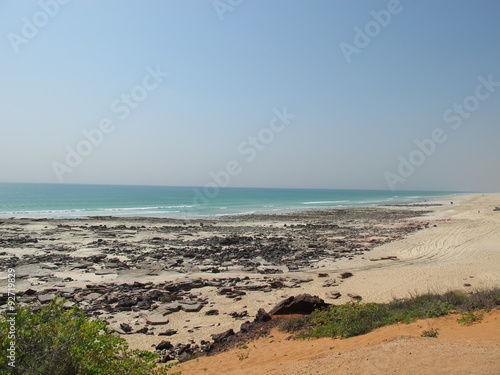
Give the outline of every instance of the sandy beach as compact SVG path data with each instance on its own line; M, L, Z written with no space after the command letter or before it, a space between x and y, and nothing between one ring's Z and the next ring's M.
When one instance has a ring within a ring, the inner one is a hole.
M364 301L383 302L423 292L443 292L454 289L472 291L500 285L500 212L494 210L500 203L500 194L470 194L421 204L311 211L278 215L256 215L232 217L215 220L186 220L137 218L41 219L6 219L0 221L0 257L4 268L0 280L0 288L6 289L7 267L16 269L16 288L19 302L39 307L56 296L61 296L109 324L112 329L126 338L132 348L153 350L165 339L185 353L208 346L212 335L231 329L237 331L245 320L252 320L260 307L268 311L286 297L306 293L319 296L329 303L341 303L356 299ZM199 374L187 366L182 374ZM398 345L405 347L407 339L397 339ZM297 373L309 374L297 364ZM498 314L491 317L498 322Z

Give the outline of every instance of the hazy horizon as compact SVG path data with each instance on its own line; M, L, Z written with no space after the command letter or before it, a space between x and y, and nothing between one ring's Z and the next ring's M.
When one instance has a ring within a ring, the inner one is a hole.
M500 175L496 172L500 163L500 23L500 2L441 1L436 4L403 0L360 2L332 1L241 1L213 0L75 2L67 0L13 1L0 1L2 107L0 111L3 132L0 141L0 182L170 186L201 186L318 189L403 190L492 192L500 190Z
M154 187L177 188L187 188L191 189L196 188L203 188L203 185L151 185L135 184L91 183L80 183L36 182L2 181L0 184L15 184L38 185L36 184L45 185L68 185L83 186L87 185L92 186L109 186L132 187ZM328 188L301 188L285 187L281 186L275 187L262 186L258 187L240 186L227 186L228 189L258 189L267 190L271 189L280 190L318 190L333 191L337 190L342 191L342 190L351 191L391 191L387 188L383 189L367 189L361 188L357 189L353 188L346 189ZM396 193L401 190L401 192L442 192L472 194L479 194L500 193L496 191L475 191L443 190L423 190L399 189L393 192Z

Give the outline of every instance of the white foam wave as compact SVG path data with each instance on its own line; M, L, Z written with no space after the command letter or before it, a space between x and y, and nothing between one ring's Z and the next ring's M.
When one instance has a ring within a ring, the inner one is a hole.
M341 200L339 201L317 201L307 202L303 202L301 203L305 205L322 204L332 204L343 203L350 202L347 200Z

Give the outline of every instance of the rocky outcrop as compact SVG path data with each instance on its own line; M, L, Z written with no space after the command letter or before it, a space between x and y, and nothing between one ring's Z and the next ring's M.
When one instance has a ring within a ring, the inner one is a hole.
M312 313L315 309L321 309L325 308L330 305L326 303L322 299L317 296L312 296L309 294L302 294L297 296L292 296L282 301L275 306L269 313L271 315L282 315L299 314L304 315Z

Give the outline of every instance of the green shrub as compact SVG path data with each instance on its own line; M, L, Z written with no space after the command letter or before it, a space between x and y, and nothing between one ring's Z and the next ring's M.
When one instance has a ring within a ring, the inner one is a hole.
M427 330L422 332L421 337L426 337L437 338L439 334L438 329L430 328L432 329Z
M481 320L482 320L482 315L480 314L476 314L473 312L464 312L463 314L462 312L461 318L457 319L457 322L464 325L472 325L472 324Z
M21 306L17 307L15 319L16 326L15 347L16 356L15 369L9 366L5 355L0 356L0 374L15 374L86 375L129 374L134 375L166 373L157 367L155 360L159 355L146 351L130 351L125 340L111 333L104 322L97 320L91 320L75 308L68 310L63 309L64 300L53 300L38 313L33 313L32 308ZM2 353L6 353L11 341L8 337L9 325L7 321L9 317L4 314L0 318L0 349Z
M281 324L280 329L286 331L297 334L301 337L336 337L345 338L366 333L381 326L398 323L410 323L418 319L435 318L449 314L453 310L468 311L478 309L490 309L500 305L500 288L494 288L489 290L479 291L471 295L456 291L451 291L441 295L429 293L402 300L395 300L387 304L379 304L369 303L365 304L352 302L337 306L333 305L323 311L316 311L309 316L294 318ZM472 321L478 317L472 313L464 315L461 322L467 323Z

